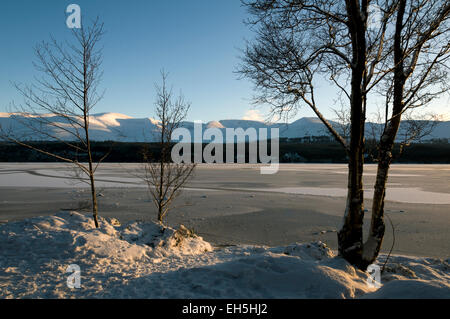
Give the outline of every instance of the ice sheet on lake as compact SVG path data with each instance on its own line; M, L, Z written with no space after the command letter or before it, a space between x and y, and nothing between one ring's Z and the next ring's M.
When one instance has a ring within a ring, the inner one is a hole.
M427 204L450 204L450 194L424 191L418 188L407 188L393 187L388 189L386 196L386 200L404 203ZM284 187L282 188L243 188L238 190L252 191L275 192L280 193L304 195L339 197L346 197L347 193L347 189L343 188L308 187ZM365 190L365 198L373 198L373 190Z

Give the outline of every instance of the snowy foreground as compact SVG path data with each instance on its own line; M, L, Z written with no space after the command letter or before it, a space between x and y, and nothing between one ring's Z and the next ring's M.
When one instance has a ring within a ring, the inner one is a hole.
M117 220L100 218L100 229L95 229L92 219L76 212L63 212L54 216L34 218L18 222L11 222L0 226L0 298L450 298L450 259L445 260L400 256L391 257L381 278L382 287L378 289L367 285L368 274L355 269L322 243L298 244L273 248L242 245L224 248L215 248L182 226L177 230L169 228L163 229L158 224L137 222L122 226ZM65 272L70 264L79 265L81 272L81 288L67 287L67 279L73 272Z

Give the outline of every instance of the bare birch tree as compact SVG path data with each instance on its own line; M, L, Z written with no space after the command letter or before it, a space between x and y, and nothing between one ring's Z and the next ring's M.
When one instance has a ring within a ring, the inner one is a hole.
M107 153L95 163L91 148L90 129L90 113L104 95L98 93L98 85L102 75L101 67L102 57L102 52L99 46L103 33L103 24L97 19L88 27L83 26L79 29L71 29L74 41L62 44L52 38L50 42L43 42L37 45L35 49L37 61L33 66L42 74L42 78L36 78L36 83L31 85L14 84L24 99L23 105L12 103L12 116L16 122L25 129L20 133L5 127L1 127L1 135L3 139L52 157L63 162L73 164L78 173L82 173L81 179L90 185L92 200L92 210L95 226L98 227L98 208L94 176L99 164L107 155ZM67 154L56 154L31 142L36 140L57 141L64 144L67 148ZM80 155L87 159L87 164L79 161ZM54 120L55 115L59 120Z
M397 0L253 0L244 2L252 16L248 22L256 32L256 39L247 45L243 55L243 64L240 68L240 73L253 81L259 94L254 102L271 104L274 113L286 113L304 105L311 108L346 152L349 159L348 174L348 192L343 224L338 234L338 253L351 263L364 270L378 255L379 249L374 249L380 242L382 235L379 210L374 208L372 218L371 234L368 242L363 243L364 194L363 180L366 114L368 94L373 92L393 74L391 83L398 83L395 79L395 70L399 65L399 61L407 57L414 57L414 52L423 52L424 45L416 45L424 40L412 41L416 34L422 34L423 30L409 30L402 42L414 48L395 63L394 44L396 39L389 35L398 20L396 16L401 10L401 1ZM315 86L318 78L325 78L338 88L347 99L350 116L350 134L349 141L323 116L316 101ZM446 16L445 1L418 0L415 10L426 14L422 3L432 3L443 8L439 13L432 13L428 21L433 28L437 28ZM383 203L387 177L381 176L383 173L380 169L376 187L379 187ZM379 21L375 27L368 22L374 6L379 7ZM397 129L388 134L388 153L395 140ZM425 71L423 80L415 83L425 82L432 86L433 81L430 77L430 73ZM424 95L421 101L426 103L428 95ZM417 16L412 15L410 19L416 22ZM417 84L410 86L412 94ZM397 92L399 88L392 88L392 93ZM380 142L380 149L387 148ZM400 116L396 116L395 121L400 120ZM410 102L418 100L411 97ZM448 46L448 32L447 42L443 44Z
M362 225L364 213L363 171L364 153L364 135L366 111L366 92L369 81L369 52L374 56L373 65L379 64L382 59L375 51L376 43L382 42L383 32L372 32L368 37L367 22L369 12L368 1L347 0L343 1L332 0L288 1L255 0L246 3L253 17L250 22L252 26L257 27L257 37L255 43L249 43L244 53L241 73L254 81L260 94L256 102L273 105L273 111L286 112L304 105L311 108L346 152L349 160L347 201L343 225L338 234L339 253L351 263L360 266L363 242ZM348 98L351 125L349 143L321 113L316 101L315 82L317 77L328 77Z
M384 74L386 103L385 119L385 125L379 141L377 174L372 207L372 215L369 236L364 245L363 261L367 265L373 262L380 251L385 229L384 217L384 204L389 168L392 161L392 151L400 126L402 117L410 111L425 106L442 94L450 89L448 74L449 69L448 62L450 58L450 5L449 1L429 0L395 0L396 10L394 21L393 34L388 42L388 53L391 57L391 69L379 71ZM430 127L425 121L415 122L410 120L406 122L407 127L404 139L407 144L409 140L418 138L423 134L427 134Z
M159 121L157 134L157 138L160 150L159 158L157 161L148 154L144 154L145 164L145 172L144 179L148 186L149 191L157 210L157 218L160 223L163 223L163 219L172 207L173 202L177 196L179 196L184 186L192 175L196 164L194 163L173 163L171 159L172 137L173 132L182 124L187 115L190 105L181 94L175 98L171 88L167 88L167 80L168 74L162 71L162 85L156 85L157 97L155 105L156 116Z

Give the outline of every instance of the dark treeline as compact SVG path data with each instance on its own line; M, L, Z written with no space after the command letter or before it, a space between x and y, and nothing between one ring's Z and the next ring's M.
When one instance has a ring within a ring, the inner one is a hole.
M280 163L347 163L346 154L340 145L332 142L310 143L291 141L280 141ZM160 149L158 143L126 142L106 142L92 142L92 152L94 161L98 161L103 155L108 154L104 161L115 163L119 162L128 163L143 162L143 155L146 150L153 160L159 160ZM400 152L400 145L395 146L393 151L394 163L403 163L444 164L450 164L450 144L442 142L430 142L428 143L416 143L406 147ZM58 162L55 158L15 144L2 142L0 146L0 162ZM32 144L53 153L66 156L75 155L80 163L87 160L87 154L76 154L63 143L57 142L33 142ZM375 143L366 143L365 160L368 163L373 163L376 152ZM225 163L226 155L226 147L223 145L223 157ZM248 145L246 145L246 162L248 162ZM237 147L235 143L234 157L236 162ZM270 142L267 149L270 156ZM194 150L193 144L190 149Z

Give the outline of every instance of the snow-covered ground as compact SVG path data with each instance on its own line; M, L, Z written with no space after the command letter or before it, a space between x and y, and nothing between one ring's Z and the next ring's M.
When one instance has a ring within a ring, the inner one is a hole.
M415 298L450 298L450 260L396 256L391 257L381 277L382 287L377 289L367 283L368 274L352 267L321 242L294 244L284 247L270 247L241 245L222 248L213 247L188 229L181 227L177 230L162 227L153 223L134 222L124 226L114 219L100 219L100 229L95 229L92 218L76 212L63 212L52 216L34 218L16 222L10 222L0 226L0 298ZM81 288L71 288L67 287L67 280L73 273L67 271L68 265L78 264L81 272ZM380 256L381 265L385 256Z

